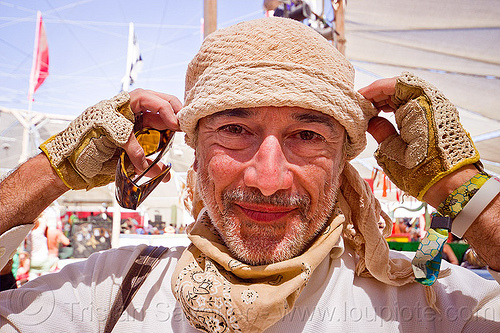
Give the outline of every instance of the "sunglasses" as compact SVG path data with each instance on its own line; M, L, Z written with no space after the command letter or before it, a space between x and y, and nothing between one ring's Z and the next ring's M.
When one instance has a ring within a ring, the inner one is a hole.
M117 165L115 179L115 195L117 200L121 207L131 209L136 209L145 199L161 182L171 169L171 163L167 164L165 170L153 178L139 185L139 180L155 165L156 165L170 148L175 132L170 130L158 130L150 128L143 128L134 133L139 143L144 150L146 157L157 154L156 157L149 167L131 179L127 173L127 168L131 163L125 151L122 151Z

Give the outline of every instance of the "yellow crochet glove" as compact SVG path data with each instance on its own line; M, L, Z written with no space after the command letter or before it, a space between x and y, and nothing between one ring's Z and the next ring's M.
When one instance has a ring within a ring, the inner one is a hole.
M119 155L117 148L125 144L133 130L135 117L130 107L130 98L127 92L123 92L109 100L102 101L86 110L69 125L66 129L50 138L41 145L40 149L45 153L53 167L66 186L72 189L90 189L94 187L102 186L114 181L116 165Z
M476 163L479 159L479 155L469 135L461 126L457 109L444 95L433 86L406 71L397 80L395 94L392 99L397 108L395 117L399 133L389 137L382 142L375 154L378 163L387 175L400 189L421 200L429 188L445 176L466 165Z

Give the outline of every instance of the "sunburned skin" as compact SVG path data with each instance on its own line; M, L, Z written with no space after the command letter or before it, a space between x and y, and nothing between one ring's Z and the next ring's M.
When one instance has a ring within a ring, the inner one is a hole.
M255 265L275 262L291 258L303 252L323 228L334 206L344 159L343 155L344 129L331 117L318 112L295 107L262 107L258 108L225 111L203 119L199 122L199 137L195 165L202 196L214 225L233 255L244 262Z

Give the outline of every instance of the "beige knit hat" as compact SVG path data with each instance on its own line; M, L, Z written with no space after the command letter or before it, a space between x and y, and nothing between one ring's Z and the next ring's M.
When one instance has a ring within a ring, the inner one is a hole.
M178 114L181 128L186 134L186 142L194 147L196 140L198 120L204 117L228 109L264 106L295 106L319 111L332 116L345 127L348 135L348 159L354 159L366 146L366 132L369 119L377 114L377 110L353 88L354 70L350 63L325 39L312 29L296 21L280 18L265 18L238 24L215 32L204 41L200 50L188 67L186 78L185 107ZM389 285L401 286L415 281L410 261L403 258L390 258L388 243L378 229L378 223L381 217L386 221L385 236L390 233L392 221L382 210L380 204L373 194L369 186L350 163L346 163L342 174L343 180L338 195L339 206L345 218L343 236L357 254L356 275L369 276ZM194 172L190 168L186 196L184 201L196 217L204 205L196 190ZM435 308L435 291L430 287L425 287L428 304Z
M353 89L354 69L345 57L337 51L335 47L312 28L291 19L272 17L243 22L224 29L217 30L206 38L197 54L188 66L186 77L184 108L178 114L181 128L186 134L186 142L194 148L197 132L197 126L199 119L223 110L264 106L289 106L315 110L332 116L344 126L348 135L347 159L352 159L362 151L367 143L365 135L369 119L377 114L376 108Z

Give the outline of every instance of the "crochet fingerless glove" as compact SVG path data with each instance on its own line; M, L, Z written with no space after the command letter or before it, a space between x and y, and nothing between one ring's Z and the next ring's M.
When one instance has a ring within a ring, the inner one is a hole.
M395 117L399 132L389 137L381 143L375 154L378 163L387 175L400 189L421 200L429 188L445 176L466 165L476 163L479 159L479 155L469 135L463 128L459 121L459 115L455 106L439 91L433 86L410 73L405 72L398 79L396 85L396 92L392 99L397 108Z
M39 147L47 156L52 166L67 187L75 190L82 189L88 190L94 187L102 186L114 181L116 165L118 160L118 153L117 148L123 146L128 140L133 131L134 123L134 114L130 108L130 98L127 92L123 92L109 100L102 101L86 110L69 125L66 129L50 138Z

